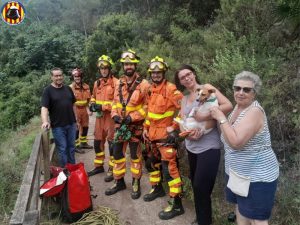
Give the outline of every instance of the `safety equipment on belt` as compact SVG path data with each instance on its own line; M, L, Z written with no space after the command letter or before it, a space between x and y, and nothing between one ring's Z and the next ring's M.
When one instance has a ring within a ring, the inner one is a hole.
M120 116L117 115L112 118L116 124L121 124L122 122L122 120Z
M164 59L158 56L156 56L156 57L152 59L148 66L148 72L150 73L155 71L158 72L166 72L169 68L169 67L165 61L164 60Z
M123 119L123 123L127 125L129 125L132 121L131 117L128 115Z
M114 141L112 142L116 143L125 142L130 140L132 136L132 132L131 132L126 124L122 124L120 128L115 132Z
M111 69L112 65L114 65L114 64L111 58L110 57L106 55L103 55L99 57L97 63L97 67L100 68L107 68L107 67Z
M101 104L91 103L90 107L89 108L91 112L98 112L102 111L102 105Z
M178 131L173 131L169 133L168 134L166 141L166 145L172 145L177 146L179 144L180 140L179 136Z
M130 49L127 49L129 50L123 52L121 55L121 57L120 62L125 63L135 63L135 64L139 63L140 59L141 58L137 56L136 52Z

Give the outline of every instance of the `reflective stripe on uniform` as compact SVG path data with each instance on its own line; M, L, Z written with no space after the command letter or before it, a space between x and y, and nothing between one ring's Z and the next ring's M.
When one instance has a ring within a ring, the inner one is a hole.
M169 187L177 184L181 183L181 178L179 177L177 178L172 180L168 182L168 185Z
M112 105L112 101L106 101L96 100L96 104L105 105Z
M87 105L88 101L87 103L87 100L79 100L75 102L75 105L78 106L83 106Z
M150 126L150 121L149 120L145 120L145 122L144 123L149 126Z
M126 110L127 112L136 111L140 111L138 110L142 109L143 105L141 103L140 105L134 106L126 106ZM121 103L118 102L118 103L113 104L113 109L120 108L118 109L122 109L123 108Z
M135 174L139 174L140 170L139 169L131 168L131 172Z
M140 161L140 159L132 159L132 162L137 163L141 162Z
M113 169L113 174L119 175L124 174L126 173L126 169L122 169L120 170Z
M160 173L160 171L152 171L154 172L149 172L149 174L153 176L154 175L159 175Z
M124 162L126 162L126 159L124 158L122 158L118 160L114 160L115 165L116 164Z
M98 156L104 156L106 154L103 152L98 152L100 153L96 153L96 156L100 157Z
M175 188L177 187L173 188L170 188L170 192L174 193L178 193L177 194L182 192L181 189L181 187Z
M161 177L151 177L149 178L150 182L160 182L161 181Z
M97 164L103 164L105 162L102 160L98 159L94 159L94 163Z
M174 115L174 111L168 111L162 114L158 114L150 112L148 112L148 117L154 119L161 119L172 116Z

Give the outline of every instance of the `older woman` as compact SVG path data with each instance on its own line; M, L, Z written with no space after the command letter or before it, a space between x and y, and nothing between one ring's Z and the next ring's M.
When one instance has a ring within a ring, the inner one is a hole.
M194 200L196 215L196 220L191 224L207 225L212 224L211 194L214 186L215 180L218 170L220 155L221 142L219 133L215 122L213 130L204 135L200 130L193 130L185 140L185 145L188 151L188 155L190 170L190 177L194 194ZM232 110L232 105L229 100L210 84L200 84L197 78L196 72L193 67L184 64L175 74L175 83L178 89L182 91L185 89L189 92L182 100L181 109L180 113L182 118L188 117L193 107L199 106L199 103L196 98L199 89L207 88L216 90L215 94L219 104L219 109L226 114ZM209 111L206 113L198 113L194 116L196 120L201 121L213 120Z
M271 143L267 120L264 110L255 99L260 90L262 83L260 79L256 74L247 71L243 71L235 77L233 88L236 105L233 111L229 116L227 121L225 114L217 108L211 108L211 115L220 123L220 127L222 134L221 138L224 144L225 152L225 169L227 179L234 181L234 178L241 177L246 178L250 181L250 185L246 190L246 194L238 192L245 188L235 191L236 182L232 184L228 183L226 189L226 197L228 201L237 205L236 209L237 221L238 225L248 225L252 224L259 225L267 225L273 205L279 171L278 163L275 155L271 147Z

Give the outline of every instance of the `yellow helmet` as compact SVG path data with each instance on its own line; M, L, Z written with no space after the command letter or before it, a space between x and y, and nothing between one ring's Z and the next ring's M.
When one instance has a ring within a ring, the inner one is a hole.
M109 56L105 55L103 55L99 57L97 62L97 66L98 68L103 67L107 67L111 68L113 64L114 64L112 60Z
M139 63L140 57L137 56L136 52L130 49L127 49L129 50L123 52L121 55L121 57L120 62L125 63Z
M167 64L164 60L164 59L158 56L156 56L156 57L152 59L148 66L148 72L150 73L155 71L158 72L166 72L168 69L169 68Z

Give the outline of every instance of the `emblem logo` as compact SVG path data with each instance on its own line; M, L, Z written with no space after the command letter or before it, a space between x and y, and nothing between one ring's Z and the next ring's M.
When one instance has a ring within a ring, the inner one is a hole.
M23 5L19 2L15 1L9 1L2 6L1 11L1 15L4 22L10 25L17 25L23 22L23 21L25 17L25 9Z

